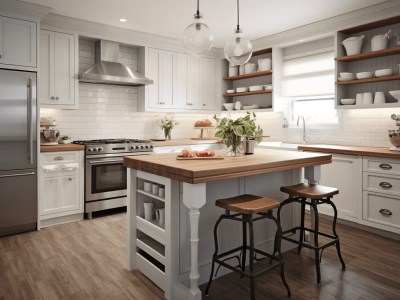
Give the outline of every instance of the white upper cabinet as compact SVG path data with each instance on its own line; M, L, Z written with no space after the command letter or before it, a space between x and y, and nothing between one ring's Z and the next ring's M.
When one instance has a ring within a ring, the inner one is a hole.
M78 103L76 93L76 89L78 88L75 55L75 35L45 30L41 30L40 65L39 99L42 105L61 108L76 108Z
M171 108L173 101L173 93L174 89L173 85L174 79L174 73L175 53L170 51L166 51L157 49L149 48L148 53L148 77L154 81L154 83L148 86L148 107L154 109L158 109Z
M145 110L163 110L172 111L195 110L215 110L215 91L216 87L215 82L215 59L206 57L196 56L192 56L188 54L159 49L149 48L148 53L147 76L155 82L147 86L147 98Z
M0 16L0 64L35 68L37 66L36 51L36 24L35 22L20 20L18 19Z
M206 110L215 110L215 60L211 58L202 57L201 74L201 98L202 108Z

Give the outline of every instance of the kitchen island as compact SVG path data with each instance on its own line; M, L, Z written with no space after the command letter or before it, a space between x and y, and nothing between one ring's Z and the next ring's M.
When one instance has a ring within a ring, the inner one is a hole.
M281 186L295 184L301 181L301 172L304 168L304 176L310 183L318 181L320 177L320 165L331 163L332 155L264 149L256 149L255 154L241 157L228 157L218 160L176 160L176 154L165 154L145 156L124 156L124 165L129 168L128 179L128 270L138 269L164 290L166 299L201 299L202 295L198 285L207 282L211 260L214 249L212 230L217 217L224 212L214 206L215 199L249 193L283 200L286 196L279 191ZM240 224L221 224L220 238L220 251L237 246L241 239ZM256 228L256 245L268 251L272 249L275 229L270 223L261 223ZM145 220L143 203L152 203L156 209L165 209L165 221L162 225L153 219ZM282 227L291 226L298 221L297 215L288 210L282 212ZM146 189L144 182L164 188L164 193L154 194ZM223 151L216 154L223 156ZM218 275L224 274L222 269Z

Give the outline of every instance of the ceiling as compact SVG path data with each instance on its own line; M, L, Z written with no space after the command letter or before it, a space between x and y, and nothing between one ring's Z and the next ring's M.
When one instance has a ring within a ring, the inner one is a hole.
M196 9L197 1L192 0L68 0L23 0L27 2L53 7L53 13L85 20L164 36L181 40L183 31L191 22ZM252 40L318 21L356 10L387 1L387 0L259 0L241 0L240 5L240 24L246 36ZM236 0L200 0L200 11L204 16L206 24L210 27L215 37L215 46L221 49L236 27ZM127 23L120 23L119 18L127 18Z

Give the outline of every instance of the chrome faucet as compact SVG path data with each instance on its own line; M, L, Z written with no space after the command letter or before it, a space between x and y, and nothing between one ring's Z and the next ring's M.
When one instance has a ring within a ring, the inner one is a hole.
M306 143L306 125L305 118L301 115L299 115L297 121L297 126L299 126L300 120L301 118L303 121L303 143Z

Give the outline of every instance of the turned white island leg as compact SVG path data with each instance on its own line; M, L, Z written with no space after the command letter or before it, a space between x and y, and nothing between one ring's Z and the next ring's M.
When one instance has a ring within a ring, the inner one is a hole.
M188 299L193 300L198 300L202 299L202 294L199 288L198 283L199 278L198 261L199 228L200 208L205 205L206 201L206 183L194 184L183 183L183 202L185 206L189 209L190 231L191 257L190 286L189 295Z

